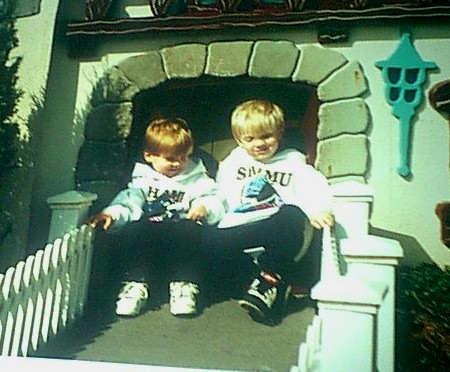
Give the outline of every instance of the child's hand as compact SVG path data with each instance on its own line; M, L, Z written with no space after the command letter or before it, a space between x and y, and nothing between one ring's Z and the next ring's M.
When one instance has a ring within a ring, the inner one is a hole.
M196 206L191 208L188 212L185 218L196 221L200 221L201 220L207 216L207 211L204 205L198 205Z
M334 224L335 220L333 215L328 211L322 211L310 217L310 222L312 226L318 229L321 229L328 226L328 227L332 227Z
M110 228L114 221L113 217L109 214L105 213L101 213L99 214L91 217L85 222L91 226L91 227L96 228L98 224L102 224L102 228L106 231Z

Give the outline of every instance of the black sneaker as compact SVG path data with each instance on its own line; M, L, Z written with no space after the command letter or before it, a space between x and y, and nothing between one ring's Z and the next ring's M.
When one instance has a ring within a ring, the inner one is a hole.
M283 282L278 274L274 274L264 271L262 271L253 281L244 296L239 302L241 307L248 311L249 315L256 321L270 325L275 325L279 323L285 308L290 291L290 287Z

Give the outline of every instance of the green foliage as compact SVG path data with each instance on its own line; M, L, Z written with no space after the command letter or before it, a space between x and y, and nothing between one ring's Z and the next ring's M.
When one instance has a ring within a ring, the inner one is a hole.
M404 297L403 309L411 319L411 327L408 341L409 357L415 359L415 370L410 365L410 370L433 372L447 371L450 364L450 268L442 269L434 264L422 264L414 268L403 271L402 281L404 285L404 292L399 294Z
M17 78L17 73L21 59L19 58L11 58L10 51L18 45L18 41L16 34L15 23L11 16L15 2L10 0L0 1L1 8L0 19L0 170L10 165L15 152L14 147L16 142L17 132L16 124L11 123L11 119L17 111L17 103L22 93L16 88Z

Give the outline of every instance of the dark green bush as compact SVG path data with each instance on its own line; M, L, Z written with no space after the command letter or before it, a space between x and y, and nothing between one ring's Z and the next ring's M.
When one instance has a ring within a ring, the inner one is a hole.
M399 286L398 327L403 327L404 336L399 341L403 346L398 348L398 360L403 361L401 371L415 371L438 372L448 371L450 367L450 268L442 269L436 265L426 263L413 268L404 268L400 270Z
M6 0L1 2L0 17L0 170L11 165L12 158L15 152L17 129L15 124L11 123L11 119L17 110L17 103L21 95L21 91L16 87L17 79L17 73L21 58L11 58L10 51L18 45L18 41L16 35L15 23L12 17L13 7L15 6L15 2L11 0Z

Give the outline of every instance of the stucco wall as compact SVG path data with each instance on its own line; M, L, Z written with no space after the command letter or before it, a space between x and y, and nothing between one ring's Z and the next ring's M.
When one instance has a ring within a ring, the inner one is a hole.
M18 86L24 90L24 94L18 105L18 116L26 120L30 114L33 106L32 101L33 97L42 97L42 93L46 87L52 50L56 16L59 0L46 0L41 2L41 11L35 15L16 19L17 36L19 40L19 45L12 53L22 57L22 61L19 70L19 75Z
M441 24L434 26L419 24L411 28L415 47L424 60L434 61L441 70L430 72L425 89L424 103L418 111L413 128L411 165L412 179L405 180L396 173L398 158L398 121L391 113L391 108L384 99L384 86L379 69L375 67L375 62L388 58L398 45L400 38L400 27L352 28L349 42L326 47L337 51L350 60L359 61L368 81L369 90L364 97L370 108L372 119L369 137L372 162L367 180L374 190L374 204L370 222L377 234L398 238L404 246L406 258L424 259L416 253L424 249L431 258L441 264L450 264L450 251L440 242L439 221L434 212L435 203L450 199L449 154L449 125L428 103L426 93L433 84L448 78L450 70L450 26ZM202 33L163 33L144 38L133 37L125 41L108 41L98 45L97 54L81 61L68 58L64 43L57 42L49 78L49 92L46 103L46 120L42 128L42 138L55 146L41 146L41 150L33 197L33 213L44 217L33 221L31 231L35 236L44 233L48 226L48 209L45 202L46 198L69 189L73 187L75 166L79 148L83 142L83 129L74 119L74 107L83 108L82 92L89 92L90 86L77 86L78 77L82 74L100 75L107 68L101 58L108 54L121 61L122 55L130 52L141 53L159 49L164 46L192 42L206 43L218 40L255 39L288 40L300 46L307 44L316 44L316 33L312 30L288 29L278 34L257 30L217 30L206 36ZM97 65L98 71L93 70Z
M0 245L0 269L5 269L19 260L27 253L27 243L29 220L37 216L30 216L30 205L32 196L35 158L32 149L33 145L37 140L37 133L30 123L30 116L35 113L37 106L34 99L43 100L43 91L45 91L48 75L53 44L53 38L58 0L48 0L42 2L41 13L16 19L15 26L17 30L18 46L11 51L11 57L21 57L23 61L19 64L17 87L24 92L17 106L17 113L12 120L19 125L19 138L17 142L18 151L15 162L15 166L3 173L0 186L1 211L11 216L11 226ZM36 4L29 4L30 10L23 4L23 13L32 13L35 9Z
M417 26L412 29L414 46L423 60L435 62L440 69L429 71L427 82L424 86L424 99L413 121L411 145L411 179L406 180L397 174L399 137L399 121L391 114L391 107L384 99L384 85L380 71L375 65L376 61L387 59L398 46L400 31L397 27L390 27L371 29L353 29L351 35L351 44L335 48L348 58L359 60L362 65L369 81L370 92L366 99L372 114L372 129L369 137L373 164L368 180L374 191L374 202L371 223L373 227L398 234L393 236L400 240L405 246L405 255L414 255L419 245L423 248L433 260L442 264L450 265L450 250L444 246L440 240L440 224L434 210L437 203L450 200L449 149L449 123L430 106L427 97L429 89L435 84L450 77L450 27L436 27L429 29Z

